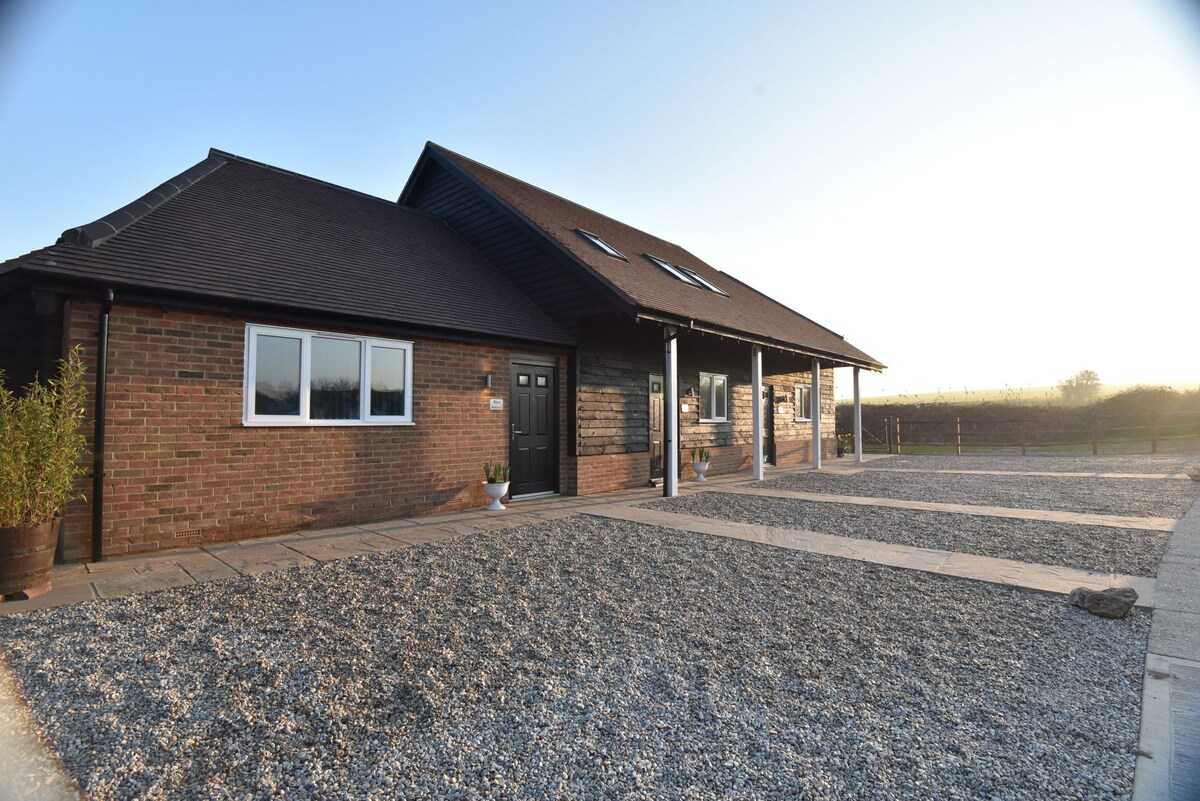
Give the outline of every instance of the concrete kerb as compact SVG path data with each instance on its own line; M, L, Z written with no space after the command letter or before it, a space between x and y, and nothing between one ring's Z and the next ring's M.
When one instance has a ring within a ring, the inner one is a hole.
M1143 683L1142 719L1132 801L1194 801L1200 797L1200 557L1200 504L1198 500L1176 526L1158 570L1161 591L1153 615Z

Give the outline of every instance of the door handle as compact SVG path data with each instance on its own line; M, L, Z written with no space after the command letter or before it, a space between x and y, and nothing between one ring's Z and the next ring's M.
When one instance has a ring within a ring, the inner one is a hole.
M510 424L511 434L511 438L515 440L515 436L520 434L524 434L526 432L520 431L515 429L515 424Z

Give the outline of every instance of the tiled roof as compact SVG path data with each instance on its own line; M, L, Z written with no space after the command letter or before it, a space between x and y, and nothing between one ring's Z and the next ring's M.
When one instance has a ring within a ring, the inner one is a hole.
M0 265L0 273L16 270L45 279L84 282L140 292L173 294L264 307L557 344L570 344L571 339L530 300L438 218L380 199L214 150L208 158L136 202L93 223L66 232L57 244Z
M844 338L700 260L685 249L431 143L425 153L458 171L530 223L578 264L606 282L640 309L684 322L691 321L735 334L741 334L876 369L884 365L849 343ZM728 293L728 298L700 287L688 286L648 260L644 254L687 268ZM578 228L593 233L626 256L627 261L609 256L578 233Z

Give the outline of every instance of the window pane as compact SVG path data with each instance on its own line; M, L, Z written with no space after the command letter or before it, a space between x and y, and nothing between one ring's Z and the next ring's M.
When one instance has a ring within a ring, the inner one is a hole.
M714 394L714 418L723 419L727 417L726 401L727 397L726 392L726 378L722 376L713 376Z
M406 351L397 348L371 347L371 375L370 414L378 416L403 416L405 412L405 365Z
M300 415L299 395L301 339L257 334L255 342L256 355L254 368L255 386L254 413L261 415Z
M713 410L712 405L712 376L701 374L700 381L699 402L701 419L711 419Z
M360 419L360 384L361 378L360 343L356 341L313 337L311 341L311 365L310 418L339 420Z

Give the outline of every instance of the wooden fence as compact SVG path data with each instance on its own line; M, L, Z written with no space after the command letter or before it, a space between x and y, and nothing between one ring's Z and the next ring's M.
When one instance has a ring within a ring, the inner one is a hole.
M871 430L864 426L863 451L879 453L955 453L991 451L1030 453L1068 452L1115 453L1200 453L1200 411L1111 415L1098 415L1076 420L1054 421L1023 419L971 420L958 417L938 420L903 420L898 417L883 417L882 426Z

